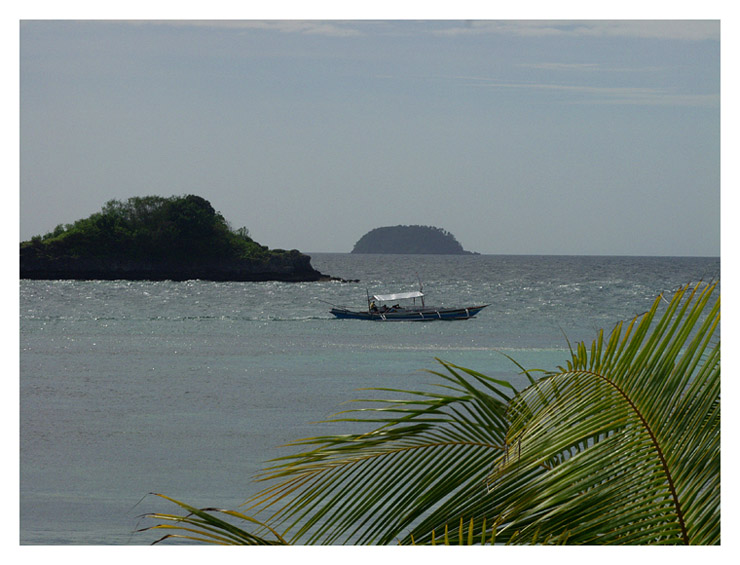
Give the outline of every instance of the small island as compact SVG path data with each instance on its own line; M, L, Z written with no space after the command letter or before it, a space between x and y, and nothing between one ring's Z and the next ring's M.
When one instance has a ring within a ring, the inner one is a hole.
M53 231L20 244L20 279L129 280L146 280L275 281L298 282L330 280L310 265L310 257L296 250L269 249L251 239L246 228L232 229L222 215L216 211L207 200L195 195L165 198L157 196L133 197L124 202L116 200L109 201L100 212L65 226L59 226Z
M351 253L364 254L374 253L379 254L457 254L464 255L477 254L465 250L452 234L443 229L431 226L409 225L411 226L399 225L397 226L376 228L367 233L358 240Z

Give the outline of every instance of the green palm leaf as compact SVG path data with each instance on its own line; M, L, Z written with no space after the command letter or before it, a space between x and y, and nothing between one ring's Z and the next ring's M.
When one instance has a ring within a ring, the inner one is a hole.
M176 538L205 543L224 545L285 545L285 541L278 533L268 526L250 517L236 511L212 508L204 508L200 509L161 494L152 493L175 504L188 512L185 516L162 513L150 513L145 516L161 522L138 531L164 530L177 533L168 533L154 542L155 544L170 539ZM258 536L236 526L229 521L217 516L217 512L227 517L237 519L259 527L270 532L274 539Z
M369 433L342 436L310 438L296 445L315 446L312 450L278 460L263 476L264 480L285 479L275 487L266 490L250 502L252 508L267 509L279 503L278 508L268 521L275 527L285 528L283 535L295 542L316 543L352 542L357 543L390 543L407 533L413 524L425 516L440 525L444 525L450 508L458 504L457 496L483 485L494 460L502 455L502 447L507 427L506 410L514 391L510 384L441 362L448 373L435 373L446 381L442 393L378 390L405 393L402 399L377 401L379 408L355 410L363 417L344 417L334 421L370 422L379 426ZM475 388L459 373L465 373L481 386Z
M661 300L655 302L652 309L622 332L619 324L606 345L598 339L588 356L584 346L574 353L567 370L546 377L517 396L511 407L507 445L517 449L494 474L493 496L500 488L509 500L501 515L504 525L498 536L515 531L522 542L530 532L557 534L567 527L570 543L719 543L719 384L720 378L719 343L712 344L719 322L719 301L707 308L714 286L699 288L679 290L660 319L656 316Z

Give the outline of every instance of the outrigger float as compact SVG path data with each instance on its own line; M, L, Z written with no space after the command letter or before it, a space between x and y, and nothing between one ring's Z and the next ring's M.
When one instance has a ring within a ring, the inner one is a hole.
M375 295L371 297L368 292L368 310L352 310L346 307L336 306L332 307L330 311L336 318L345 319L353 319L383 321L422 321L445 320L462 320L472 318L490 304L457 308L445 308L427 307L424 302L424 295L422 290L418 291L390 294ZM413 300L411 304L402 306L399 301ZM396 303L392 306L388 306L389 303ZM418 298L421 305L416 304Z

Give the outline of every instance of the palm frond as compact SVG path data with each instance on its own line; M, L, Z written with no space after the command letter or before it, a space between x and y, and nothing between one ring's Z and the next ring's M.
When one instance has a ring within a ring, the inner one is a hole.
M409 532L419 519L439 527L447 521L450 509L456 507L471 489L485 490L485 479L498 458L503 455L503 442L507 428L506 410L514 391L509 383L494 380L473 371L440 361L447 372L432 372L443 379L443 392L397 391L403 393L401 399L380 401L380 408L352 410L362 417L346 417L335 420L371 423L379 426L371 432L344 436L310 438L297 444L314 448L299 454L282 458L262 476L263 480L284 479L279 484L264 491L248 502L250 510L276 507L268 522L290 534L290 540L311 543L390 543Z
M213 508L197 508L162 494L152 493L155 495L171 502L187 511L186 515L181 515L162 513L150 513L144 516L161 522L157 524L138 531L146 531L159 530L171 531L176 533L168 533L152 543L157 544L169 539L181 539L198 542L222 545L286 545L285 540L274 530L265 524L251 517L235 511ZM253 534L225 519L219 517L215 514L222 514L230 518L240 520L248 523L272 534L273 539Z
M457 537L450 536L448 525L444 525L444 533L441 539L438 540L435 529L431 533L431 538L428 544L433 546L440 545L465 545L469 546L474 545L495 545L495 527L491 528L487 528L487 522L485 518L479 524L473 519L469 520L466 533L465 526L465 520L461 517L459 521L459 525L457 529ZM412 545L418 545L412 535L411 540Z
M601 339L592 346L590 357L582 344L573 354L567 369L548 376L522 392L512 404L507 445L517 444L517 456L508 458L492 476L494 498L497 491L510 500L502 515L505 524L498 536L517 530L521 541L527 540L527 532L554 533L569 527L569 543L719 543L719 343L712 345L719 322L719 301L707 308L714 286L679 289L660 318L657 314L661 299L657 299L649 312L629 325L624 334L618 324L605 346ZM543 464L552 468L542 472Z

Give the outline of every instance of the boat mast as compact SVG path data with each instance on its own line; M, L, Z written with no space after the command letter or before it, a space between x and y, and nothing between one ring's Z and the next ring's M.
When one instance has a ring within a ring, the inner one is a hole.
M419 290L421 294L422 292L421 300L422 304L422 308L425 307L423 292L423 285L419 275L417 271L417 278L419 282Z

